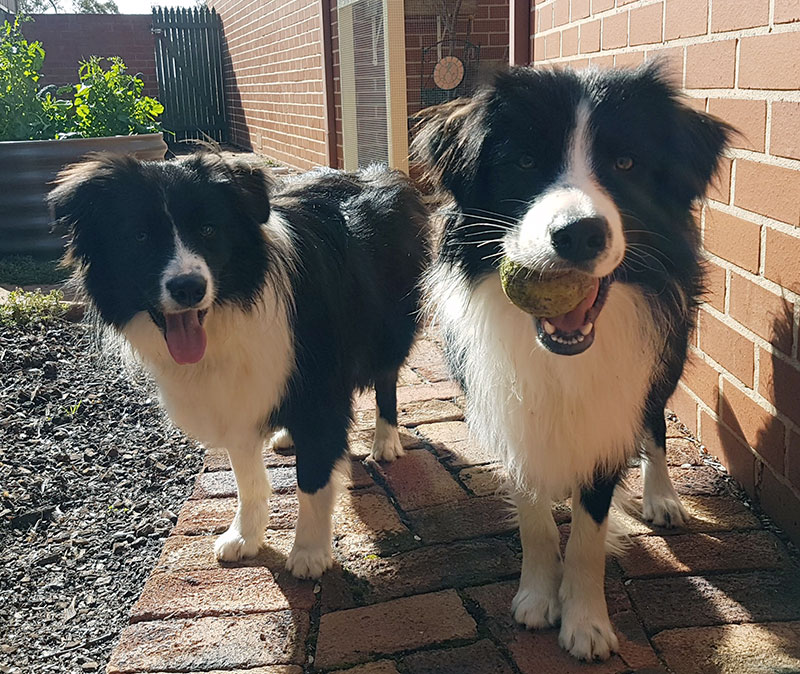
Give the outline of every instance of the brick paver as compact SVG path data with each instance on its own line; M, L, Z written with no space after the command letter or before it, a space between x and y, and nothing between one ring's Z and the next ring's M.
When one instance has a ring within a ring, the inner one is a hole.
M318 667L327 668L360 662L382 654L389 654L453 640L474 638L477 634L476 623L466 610L457 594L452 589L441 592L416 596L348 610L326 614L321 617L316 652L316 663Z
M230 674L429 674L750 674L800 671L800 575L796 561L773 530L767 529L738 496L727 477L708 463L696 443L672 417L668 423L669 470L691 518L685 529L656 529L632 514L616 513L632 544L621 558L608 560L605 589L609 612L620 641L620 652L605 663L578 663L557 646L558 630L526 631L513 622L509 606L517 587L521 553L518 531L499 487L498 456L471 441L463 416L463 398L447 377L435 339L421 339L401 376L398 390L400 435L408 454L395 464L377 464L369 459L374 427L374 396L365 394L357 400L350 440L353 464L334 516L334 565L320 581L297 581L284 570L297 514L293 452L264 452L275 492L264 547L256 558L235 564L219 564L212 553L216 536L227 528L236 508L235 485L225 452L208 451L203 469L112 656L109 674L179 673ZM571 524L568 504L557 504L552 511L564 540ZM634 468L628 481L635 505L641 494L641 474Z

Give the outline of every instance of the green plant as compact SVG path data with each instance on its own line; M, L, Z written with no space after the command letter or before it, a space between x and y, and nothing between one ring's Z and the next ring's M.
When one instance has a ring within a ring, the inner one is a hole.
M0 283L15 286L22 286L38 284L47 285L59 283L67 278L70 272L59 264L58 260L38 260L30 256L14 255L0 257Z
M17 18L13 24L6 21L0 34L0 140L30 140L54 138L95 137L160 132L161 127L157 120L164 108L156 99L143 95L144 84L140 77L127 74L124 62L118 56L105 59L95 56L79 63L79 84L56 88L53 84L40 89L38 82L41 77L39 71L44 62L45 52L39 42L28 42L20 30L20 22ZM108 61L109 66L105 69L103 61Z
M28 42L21 31L19 17L12 24L6 21L0 33L0 140L54 137L56 130L56 118L64 106L52 100L44 100L39 94L40 69L44 63L45 53L39 42Z
M162 129L156 119L165 108L155 99L142 95L144 84L140 78L126 74L124 62L118 57L109 58L110 67L105 71L102 64L103 59L93 56L81 63L79 71L80 83L75 86L74 99L74 133L84 137L88 137L158 132Z
M0 326L23 326L34 322L43 323L55 320L63 316L68 306L63 301L63 294L56 289L44 295L39 289L34 292L18 290L10 292L5 302L0 303Z

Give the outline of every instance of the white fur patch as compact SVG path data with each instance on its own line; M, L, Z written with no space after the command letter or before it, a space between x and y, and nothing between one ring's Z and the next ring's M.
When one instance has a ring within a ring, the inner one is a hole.
M561 601L559 597L559 590L562 578L562 566L559 533L551 512L551 503L549 499L531 498L526 493L516 493L515 498L519 519L520 534L523 548L523 560L519 588L512 602L512 612L515 620L529 628L539 628L555 625L561 616Z
M505 237L504 246L506 255L511 259L530 268L545 271L562 262L552 243L551 234L553 229L572 221L583 218L602 217L609 223L609 238L606 249L594 262L593 274L598 277L608 276L621 262L625 252L625 242L621 216L612 199L597 181L592 168L591 146L588 106L583 102L577 109L576 124L568 145L568 161L564 172L552 186L537 198L522 218L521 224Z
M573 656L583 660L606 660L619 649L618 642L609 618L604 591L605 559L605 541L608 523L607 518L600 526L579 504L579 491L573 494L572 519L570 537L566 549L563 578L559 594L562 606L562 619L558 643Z
M285 450L294 446L294 441L288 429L283 428L273 433L270 439L268 445L271 450Z
M556 500L567 495L576 482L589 483L597 466L621 466L635 453L642 423L644 403L658 362L658 331L643 295L635 288L616 283L610 287L607 302L597 320L595 342L586 352L573 356L554 355L539 344L532 318L510 303L502 292L499 275L488 276L473 291L457 269L441 264L428 278L428 294L436 303L434 318L439 321L464 362L463 375L469 392L466 415L477 441L487 447L495 447L516 487Z
M327 485L312 494L297 490L299 508L294 545L286 561L286 567L296 578L319 578L332 564L331 544L332 540L332 515L335 502L341 486L341 478L349 467L349 459L345 457L338 461Z
M656 445L649 434L644 443L645 453L641 465L644 486L643 487L642 515L644 519L658 526L670 528L684 526L689 519L688 514L683 506L670 478L664 449Z
M390 462L405 454L399 435L397 426L388 423L376 410L376 425L374 439L370 457L376 461L385 461Z
M269 512L268 501L271 494L269 479L262 457L262 442L256 442L252 446L245 448L231 448L228 452L236 480L238 496L238 507L233 521L228 530L219 537L215 544L215 554L221 561L232 561L255 556L263 542L264 532L269 520Z

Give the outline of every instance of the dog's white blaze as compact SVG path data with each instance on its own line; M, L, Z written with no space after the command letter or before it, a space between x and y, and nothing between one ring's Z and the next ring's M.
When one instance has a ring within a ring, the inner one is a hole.
M625 245L621 216L613 201L596 179L592 166L589 106L581 102L576 113L576 123L568 143L568 158L564 172L553 185L535 200L523 217L520 225L505 241L505 252L511 259L536 269L545 270L560 259L552 245L551 236L552 228L580 218L604 217L609 225L609 240L606 250L595 260L594 275L602 277L611 273L623 260Z
M606 304L598 319L594 344L585 352L571 357L553 354L539 344L532 318L507 301L497 275L489 276L472 289L459 271L441 263L428 278L429 295L435 303L434 314L452 340L463 363L468 394L467 417L477 441L485 446L496 448L517 488L532 491L547 499L567 496L577 481L589 482L597 466L620 466L635 453L643 419L643 409L658 358L657 330L643 294L628 285L612 284Z
M174 248L174 254L167 264L161 276L161 310L166 313L184 311L185 307L177 303L170 294L167 288L167 283L172 279L178 276L191 273L200 274L206 281L206 293L202 301L198 303L198 307L205 309L212 304L215 298L215 290L214 279L204 258L188 248L181 238L176 228L173 228Z
M232 305L211 305L204 324L207 335L207 347L204 357L194 365L178 365L169 354L163 334L145 312L137 314L121 331L136 354L155 378L165 408L172 421L185 432L207 446L232 450L238 447L248 447L263 436L265 417L277 407L283 397L294 358L294 346L290 328L290 310L282 288L288 287L288 279L278 288L266 285L256 305L247 311ZM277 214L271 214L265 233L273 247L291 239L288 235L276 233L288 227ZM294 251L289 247L276 254L280 260L294 260Z

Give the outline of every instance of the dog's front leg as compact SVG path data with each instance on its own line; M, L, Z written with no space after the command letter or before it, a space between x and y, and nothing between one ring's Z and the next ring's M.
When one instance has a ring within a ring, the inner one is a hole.
M227 531L220 536L215 545L215 554L220 561L235 561L256 555L263 542L265 530L269 520L269 509L268 500L271 494L271 487L262 454L263 439L259 437L239 447L229 448L228 453L236 480L238 497L238 506L233 521Z
M517 493L514 497L518 512L520 532L523 550L523 561L519 589L512 602L512 610L515 620L530 628L539 628L556 625L561 613L559 591L562 575L562 563L559 545L559 534L551 510L551 501L547 496Z
M332 565L332 514L338 490L337 477L349 464L347 457L347 427L349 419L345 411L339 414L321 404L314 419L310 418L290 429L295 442L297 469L297 494L299 505L294 544L285 566L296 578L318 578Z
M648 430L643 443L644 453L641 466L644 483L642 513L645 520L650 521L657 526L662 526L667 528L684 526L689 518L671 481L666 458L666 426L663 410L647 419L646 425Z
M559 638L560 645L576 658L587 660L604 660L618 650L618 641L610 622L604 592L605 559L606 555L605 544L608 525L608 511L619 475L597 477L590 486L573 489L571 534L566 548L564 575L560 590L562 605L562 622Z

